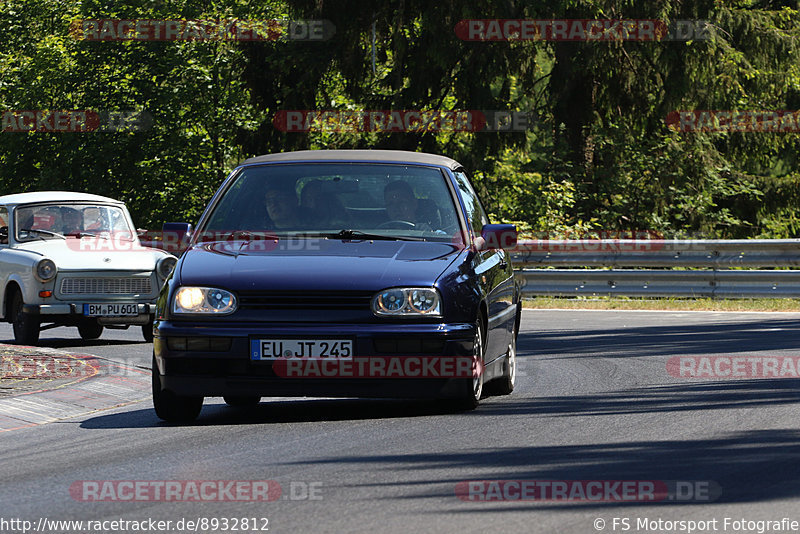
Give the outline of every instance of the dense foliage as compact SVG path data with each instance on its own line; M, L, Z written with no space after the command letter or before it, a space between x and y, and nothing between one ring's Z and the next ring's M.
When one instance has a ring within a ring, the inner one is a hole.
M0 133L0 193L60 188L87 191L126 200L139 226L159 227L165 220L195 220L227 172L247 156L303 148L394 148L447 154L468 166L495 219L512 220L531 232L567 232L599 230L651 230L670 235L717 237L800 237L800 177L797 132L675 132L664 119L675 110L800 110L800 18L796 3L776 0L695 1L667 0L546 0L535 2L394 0L378 3L360 0L230 1L224 3L195 0L102 2L98 0L5 0L0 6L0 110L144 110L153 117L152 126L142 132ZM534 112L538 119L527 132L285 133L272 124L277 111L316 110L518 110ZM550 41L475 42L460 40L453 29L461 19L703 19L711 22L711 40L647 42L558 42ZM329 41L92 41L76 39L69 26L77 19L328 19L336 26Z

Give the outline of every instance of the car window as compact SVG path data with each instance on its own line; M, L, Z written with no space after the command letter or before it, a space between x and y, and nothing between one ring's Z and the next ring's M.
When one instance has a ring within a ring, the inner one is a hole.
M248 167L239 173L210 213L201 232L260 231L295 233L331 233L348 230L398 237L417 237L434 240L450 240L458 231L458 220L454 201L443 173L437 168L409 165L333 163L327 164L278 164Z
M484 225L489 224L489 220L465 173L458 170L455 174L457 184L463 200L470 226L475 236L479 236Z
M133 235L125 213L122 209L116 206L81 203L48 203L16 208L15 214L16 226L15 224L16 240L21 241L60 238L64 236L78 236L82 234L126 233Z

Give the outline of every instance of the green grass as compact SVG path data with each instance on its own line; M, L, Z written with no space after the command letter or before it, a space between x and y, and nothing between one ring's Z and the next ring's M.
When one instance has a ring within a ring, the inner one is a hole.
M597 297L535 297L524 299L523 304L525 308L591 309L606 310L656 310L713 311L742 311L800 312L800 300L787 298L781 299L723 299L715 300L709 299L655 298Z

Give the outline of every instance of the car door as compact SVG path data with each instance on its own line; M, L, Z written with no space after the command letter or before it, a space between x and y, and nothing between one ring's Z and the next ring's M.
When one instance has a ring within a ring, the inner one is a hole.
M7 285L10 271L8 267L8 260L7 256L9 249L9 221L8 210L6 206L0 206L0 288L4 289ZM6 302L0 302L0 310L2 310L1 316L5 317Z
M8 245L9 241L9 231L8 214L8 210L6 206L0 206L0 245Z
M516 307L514 300L514 276L508 253L500 248L477 251L473 259L473 270L482 293L485 297L488 311L488 322L485 360L487 364L504 354L510 342L514 324ZM462 169L454 173L459 191L463 202L473 239L480 236L483 226L490 223L488 217L472 187L466 174Z

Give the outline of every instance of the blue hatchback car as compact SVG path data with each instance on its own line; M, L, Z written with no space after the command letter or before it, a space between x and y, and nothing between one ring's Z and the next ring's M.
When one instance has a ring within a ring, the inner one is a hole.
M516 376L516 341L521 315L520 286L516 283L508 250L516 245L517 234L515 226L490 223L462 165L447 157L421 153L375 150L333 150L280 153L249 159L235 169L218 190L193 231L189 224L172 224L188 237L188 246L160 293L154 325L153 400L157 416L171 422L188 422L198 417L205 396L222 396L230 406L256 405L263 396L399 398L444 399L466 409L475 408L483 394L511 394Z

